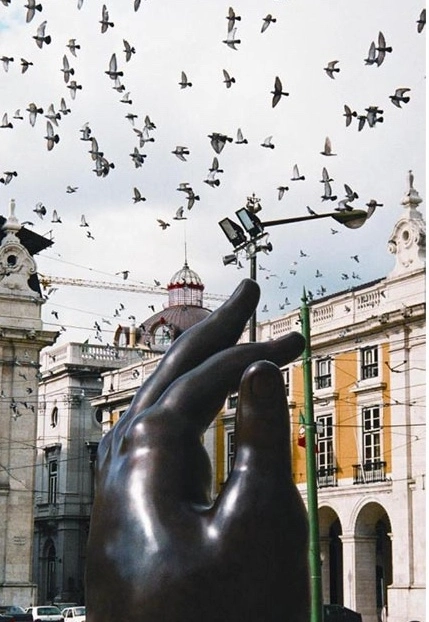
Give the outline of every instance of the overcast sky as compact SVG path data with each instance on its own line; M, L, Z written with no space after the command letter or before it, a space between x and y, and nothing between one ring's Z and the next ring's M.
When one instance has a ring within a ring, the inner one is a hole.
M416 31L423 2L380 0L236 0L236 50L226 44L229 4L196 0L144 0L135 12L133 0L111 0L106 3L112 25L101 33L102 1L84 0L79 10L77 0L42 0L43 9L27 23L24 1L11 0L9 5L0 4L0 56L15 59L0 65L0 120L6 112L14 128L0 127L0 177L9 170L18 172L8 184L0 184L0 213L7 215L10 198L16 199L16 215L38 234L54 236L54 245L37 257L39 273L121 283L123 270L129 271L127 283L165 284L184 263L186 241L189 266L199 273L209 293L228 295L242 278L249 275L249 263L242 257L243 268L222 265L222 257L232 250L217 222L245 205L247 196L255 193L264 209L258 214L262 220L308 215L307 206L320 213L334 210L345 196L344 183L359 195L352 205L362 209L371 198L383 204L361 230L349 231L329 219L270 228L271 254L258 256L261 297L259 319L275 318L298 305L303 286L316 294L323 287L328 294L387 275L395 263L387 248L388 237L404 208L399 204L407 188L407 171L413 169L416 189L425 200L425 31ZM42 309L47 329L66 328L60 341L94 339L94 322L102 323L104 343L111 342L115 326L134 314L139 322L151 315L149 304L160 310L167 299L159 295L139 295L118 291L58 286ZM90 142L82 141L81 128L87 123L108 161L115 164L106 177L97 177ZM379 106L384 121L359 130L357 117L346 127L344 104L361 117L369 106ZM57 112L63 97L69 110L53 127L60 140L48 151L46 113L51 103ZM372 40L377 47L380 30L389 48L381 65L365 63ZM215 131L233 138L217 156L207 136ZM323 201L322 168L326 166L337 201ZM106 73L114 53L124 92L113 89L115 82ZM186 195L176 189L186 181L200 198L188 211ZM204 184L215 155L223 172L216 175L219 186ZM142 130L147 115L155 125L142 149L135 129ZM399 88L408 88L409 101L396 108L389 97ZM277 75L286 93L273 109L271 92ZM43 21L52 43L38 47L34 36ZM27 109L31 102L44 109L31 126ZM145 156L143 165L137 169L130 155L136 146ZM170 152L182 145L190 151L185 162ZM67 85L63 69L64 54L74 72ZM336 156L321 155L327 135ZM330 61L338 60L333 80L324 70ZM42 220L33 210L40 201L48 210ZM123 39L136 49L126 62ZM133 188L137 187L146 201L133 203ZM74 57L67 45L72 38L80 46ZM187 220L177 221L173 217L181 205ZM193 86L179 87L182 70ZM294 163L305 180L292 181ZM235 143L239 127L248 144ZM273 20L262 33L263 18L270 14ZM21 57L33 64L22 74ZM236 80L228 89L223 70ZM81 86L71 98L70 80ZM121 302L125 307L119 319L113 315ZM270 135L274 149L260 146ZM278 186L290 187L279 201ZM54 209L62 222L52 223ZM170 224L163 231L156 219ZM90 226L80 227L82 214ZM133 125L125 115L137 115ZM281 310L286 296L291 305Z

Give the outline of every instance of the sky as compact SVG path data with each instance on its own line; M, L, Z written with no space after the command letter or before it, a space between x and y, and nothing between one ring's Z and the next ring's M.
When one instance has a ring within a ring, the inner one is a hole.
M273 319L299 306L303 286L317 298L385 276L394 267L394 257L386 250L389 237L404 209L400 203L408 187L408 170L413 170L415 187L425 201L425 27L418 33L417 22L424 5L420 0L240 0L234 1L236 50L227 43L229 3L194 0L142 0L136 11L133 0L107 0L110 25L101 33L103 1L75 0L41 0L42 8L28 21L24 0L1 1L0 6L0 58L14 58L0 64L0 120L6 115L13 127L0 127L0 177L9 170L18 173L6 184L0 182L0 213L6 217L10 200L15 198L17 218L35 232L53 239L54 244L36 257L39 274L121 284L125 283L165 287L174 273L182 267L185 258L205 283L206 307L215 308L249 272L249 262L241 255L237 266L223 264L222 258L233 250L218 224L225 216L237 220L235 214L254 192L263 209L258 216L262 221L309 215L307 206L318 213L332 212L345 197L345 183L358 195L351 206L365 209L370 199L382 204L361 230L348 230L329 218L269 228L272 252L258 255L258 280L262 289L258 320ZM128 324L133 314L140 323L168 302L165 295L55 285L47 296L41 312L47 329L62 331L57 343L88 340L111 344L117 323ZM96 175L90 142L82 140L85 124L112 167L105 177ZM357 117L346 127L344 104L362 117L369 106L378 106L383 121L359 130ZM46 115L51 103L57 113L63 97L69 110L52 126L59 139L48 151ZM376 45L381 31L390 50L380 65L365 63L372 40ZM323 200L322 167L328 170L335 201ZM231 137L219 154L214 151L209 136L217 132ZM186 181L199 198L189 210L186 194L176 189ZM397 108L390 98L398 88L407 88L408 101ZM139 134L148 116L156 127L147 133L148 142L139 147ZM219 161L218 186L206 184L215 155ZM42 22L51 41L39 48L34 38ZM280 78L285 95L272 107L275 77ZM122 92L107 73L114 53ZM30 102L43 109L31 126L28 109ZM184 162L172 153L178 145L190 151ZM136 147L145 157L138 168L131 156ZM73 72L66 84L63 64L65 55ZM333 156L322 155L326 137L331 141ZM337 71L331 79L324 69L335 59ZM40 202L47 210L42 219L34 210ZM294 164L305 179L292 181ZM78 46L75 57L67 45L72 38ZM193 86L180 87L182 71ZM146 200L133 202L135 186ZM223 69L236 81L227 88ZM126 61L124 39L134 50ZM173 219L181 206L186 220ZM239 127L247 143L236 143ZM261 32L266 15L273 17L267 28ZM32 63L23 74L21 58ZM261 146L271 136L274 149ZM279 200L278 186L289 188ZM71 80L80 87L72 97ZM61 222L52 222L55 210ZM80 226L82 214L89 226ZM164 230L157 220L169 223Z

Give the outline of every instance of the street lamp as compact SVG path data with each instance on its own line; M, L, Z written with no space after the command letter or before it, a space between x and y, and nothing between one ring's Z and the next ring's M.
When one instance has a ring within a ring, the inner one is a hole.
M305 398L304 405L305 414L307 503L310 530L309 541L309 557L311 580L311 622L323 622L323 611L321 565L319 531L317 489L317 476L315 452L316 444L313 406L311 340L309 312L306 294L304 290L301 311L302 333L307 343L303 355L304 393ZM237 256L243 250L250 261L251 271L250 277L256 280L256 256L259 251L271 252L273 248L264 230L268 227L324 218L332 218L340 224L352 229L361 228L374 212L375 208L372 204L367 211L360 209L348 209L327 213L268 221L261 221L255 214L261 210L260 200L253 194L248 200L246 207L235 212L243 227L226 218L219 223L230 242L234 247L233 254L222 258L225 265L238 262ZM249 321L249 341L256 341L256 312ZM228 226L224 225L228 220Z
M259 252L269 253L273 250L273 246L268 240L269 234L265 232L265 228L280 225L326 218L331 218L348 228L357 229L364 225L374 212L376 207L372 206L367 211L360 209L347 209L321 214L266 221L261 221L256 214L262 209L259 198L253 193L247 200L246 206L236 211L236 215L241 224L235 222L227 217L221 220L219 224L228 240L233 245L233 254L229 254L223 257L224 265L238 264L238 255L243 252L250 263L250 278L257 280L257 268L256 257ZM256 342L256 310L249 320L249 341Z

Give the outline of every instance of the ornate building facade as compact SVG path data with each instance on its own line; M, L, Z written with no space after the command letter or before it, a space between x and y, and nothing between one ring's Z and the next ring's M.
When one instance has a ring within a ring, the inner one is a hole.
M42 297L36 273L36 264L33 256L49 246L52 242L22 227L15 215L15 203L11 200L9 217L0 217L0 465L0 602L20 604L27 606L37 598L37 587L32 578L32 559L33 545L35 449L39 371L39 354L43 347L53 344L57 333L44 330L41 318Z

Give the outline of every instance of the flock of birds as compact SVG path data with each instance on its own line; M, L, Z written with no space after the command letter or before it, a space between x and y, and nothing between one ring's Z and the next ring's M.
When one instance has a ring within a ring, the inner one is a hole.
M61 124L63 119L73 111L73 103L84 86L79 81L73 63L84 51L78 38L70 38L58 67L66 90L57 105L50 101L47 105L31 102L15 111L0 111L2 132L12 131L15 125L24 122L26 115L32 129L45 118L45 138L47 151L52 151L61 140ZM112 52L104 73L127 110L125 114L137 143L129 154L131 165L138 169L143 167L148 156L146 152L148 145L156 141L156 124L148 113L143 116L143 124L138 126L139 115L133 110L133 98L123 82L126 75L125 67L136 56L136 48L124 37L120 58L118 51ZM214 155L202 182L212 188L219 188L224 173L219 157L228 144L244 146L252 143L244 134L242 128L237 128L235 137L218 131L210 131L207 136ZM111 175L116 165L94 133L89 121L81 126L79 139L87 148L91 169L99 179ZM323 166L320 180L322 187L321 202L335 203L334 209L339 212L352 211L359 194L347 183L341 183L341 191L334 191L332 178L327 166ZM344 116L346 128L355 123L359 132L366 128L372 129L384 122L386 114L383 108L369 104L361 113L344 103ZM378 36L370 43L367 55L362 61L366 66L380 67L393 52L393 45L387 44L383 32L379 31ZM176 221L186 220L188 212L202 199L199 193L189 182L180 182L176 190L185 198L170 219ZM229 49L238 51L242 42L238 31L242 17L230 6L226 16L226 34L222 41ZM273 76L272 89L266 96L273 109L291 94L284 87L284 77ZM307 178L298 165L294 164L288 181L283 180L276 188L278 200L282 201L291 184L300 183ZM48 20L43 20L31 35L36 46L42 50L52 42ZM411 88L399 86L388 97L394 107L401 108L411 101ZM103 4L99 21L100 33L104 34L116 26L106 5ZM43 12L43 6L35 0L28 0L24 6L27 24ZM183 163L192 156L190 146L173 144L171 154ZM329 61L323 69L329 79L336 80L341 72L341 63L338 59ZM261 20L261 33L280 25L278 19L269 12ZM187 71L181 70L177 86L182 90L195 88L193 79L188 77ZM326 137L319 153L329 159L337 155L330 137ZM0 184L5 186L13 182L20 173L16 170L7 169L0 173ZM226 89L234 89L237 80L230 70L222 69L223 83ZM10 72L18 60L4 52L0 59L5 73ZM136 204L147 200L140 188L133 186L129 200ZM36 61L20 58L21 74L33 70ZM48 210L42 202L37 202L33 210L40 219L46 219ZM426 9L422 9L416 21L417 32L422 33L426 22ZM87 239L95 239L89 228L88 218L82 213L79 225L85 230ZM259 143L262 148L272 150L277 146L271 134ZM366 201L369 216L381 204L376 198ZM64 221L56 208L50 212L51 223L60 224ZM157 223L164 232L172 225L166 218L157 218ZM69 195L78 192L79 186L67 184L66 191ZM353 270L350 275L343 272L343 280L360 278ZM134 0L133 6L135 13L140 9L141 0ZM313 295L324 295L327 289L322 286ZM311 216L319 213L307 205L307 213ZM77 9L82 9L85 0L77 0ZM11 0L0 0L5 7L11 6ZM278 307L282 310L288 302L286 298ZM296 275L296 268L292 265L289 274ZM335 229L330 229L333 235L339 232ZM315 276L322 277L321 272L317 271ZM270 273L267 278L276 276ZM35 224L27 221L28 226Z

